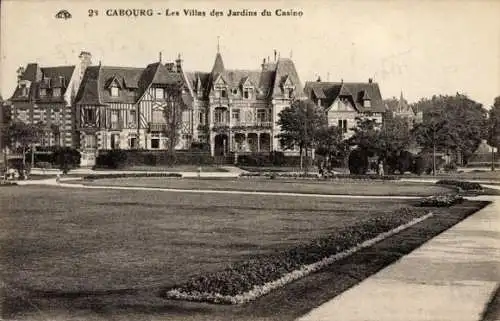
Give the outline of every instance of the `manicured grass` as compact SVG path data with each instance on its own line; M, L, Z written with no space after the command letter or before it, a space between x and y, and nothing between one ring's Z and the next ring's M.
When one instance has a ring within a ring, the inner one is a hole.
M187 194L155 192L71 189L21 186L0 190L0 198L3 214L0 219L1 276L4 300L2 310L4 318L39 320L55 319L74 320L90 319L99 320L293 320L314 307L340 293L476 210L482 205L468 201L449 209L436 209L436 215L414 228L352 256L304 279L297 281L258 300L242 306L215 306L199 303L164 300L159 295L161 289L184 281L195 275L221 270L233 262L278 250L334 233L340 228L380 216L409 205L409 201L363 199L359 200L219 194Z
M179 172L197 172L200 166L190 165L178 165L176 166L129 166L124 168L120 168L119 170L128 171L146 171L151 172L156 171ZM213 165L201 165L202 172L228 172L226 169ZM96 169L97 171L102 170L109 171L109 169Z
M270 253L335 232L339 228L383 215L408 205L408 201L384 200L357 200L241 195L182 194L161 192L80 190L47 187L21 186L0 190L0 199L3 214L0 218L0 230L3 268L1 278L5 281L8 293L15 298L20 293L41 298L56 296L67 297L80 296L86 293L116 293L172 286L201 273L220 270L232 263L257 255Z
M448 193L452 191L449 187L436 185L431 183L405 182L387 182L383 181L365 182L345 181L341 180L337 181L307 180L284 179L274 180L263 178L213 179L180 179L158 178L119 178L115 179L102 179L91 182L84 182L89 185L115 186L157 187L162 188L228 190L271 192L291 192L316 194L349 195L368 195L373 196L382 195L397 196L401 195L408 196L427 196L439 193Z

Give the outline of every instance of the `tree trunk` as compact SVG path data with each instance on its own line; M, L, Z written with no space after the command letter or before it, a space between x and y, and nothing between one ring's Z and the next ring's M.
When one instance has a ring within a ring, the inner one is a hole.
M300 169L302 172L303 166L303 153L302 146L300 146L300 153L299 151L300 155Z
M491 171L495 171L495 150L493 146L492 148L491 163Z
M308 149L306 145L305 150L305 164L304 173L307 174L308 170L308 164L309 166L308 157Z
M436 147L434 142L433 147L433 176L437 175L436 174Z

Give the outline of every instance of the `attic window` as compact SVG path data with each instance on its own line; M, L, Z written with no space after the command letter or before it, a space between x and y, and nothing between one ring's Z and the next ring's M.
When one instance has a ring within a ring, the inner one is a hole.
M28 87L25 85L21 85L21 96L27 96L28 94Z
M227 98L227 93L226 89L222 89L221 92L221 97L223 98Z
M365 99L363 102L363 106L367 108L371 107L371 101L369 99Z
M113 84L110 88L110 92L112 97L118 97L119 95L119 88L115 85L117 84Z
M250 99L251 93L250 94L250 90L249 88L245 88L243 93L243 97L246 99Z
M288 91L288 98L293 98L294 96L294 90L293 88L289 88Z
M59 88L53 88L53 94L52 92L53 97L60 97L61 95L61 89Z
M235 95L239 94L238 93L238 89L237 88L233 88L232 90L232 94Z
M164 89L162 88L155 88L155 98L158 99L164 99L165 97Z
M47 92L45 88L41 88L40 91L40 97L45 97L47 94Z

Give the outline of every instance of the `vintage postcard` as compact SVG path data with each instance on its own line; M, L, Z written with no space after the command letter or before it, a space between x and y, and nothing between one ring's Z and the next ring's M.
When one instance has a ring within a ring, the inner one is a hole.
M5 0L0 5L0 320L240 320L445 321L500 320L500 232L499 228L500 190L500 2L495 0L419 1L413 0L255 1L198 0L186 1L109 0L105 1Z

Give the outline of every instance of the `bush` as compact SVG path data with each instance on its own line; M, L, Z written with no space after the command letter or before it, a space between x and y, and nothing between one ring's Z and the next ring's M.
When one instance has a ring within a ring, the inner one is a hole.
M70 170L79 167L81 158L80 152L75 149L68 147L59 147L54 151L53 156L53 165L58 167L60 169L66 174Z
M447 172L455 172L457 170L457 166L455 162L450 162L452 163L445 164L444 167L444 171Z
M349 155L348 164L351 175L352 174L362 175L366 173L369 167L368 155L363 151L358 149L354 149Z
M114 169L123 168L126 164L127 159L127 155L124 151L120 150L112 150L98 155L96 159L96 167L101 167Z
M420 200L418 205L422 207L449 207L459 203L463 203L463 197L458 195L436 195L428 197L427 197Z
M483 189L481 185L479 183L463 181L451 180L439 180L439 181L435 183L439 185L444 185L457 187L465 191L480 191Z

